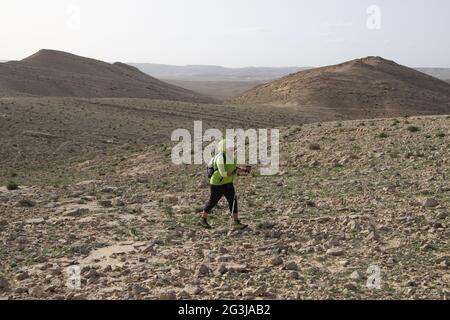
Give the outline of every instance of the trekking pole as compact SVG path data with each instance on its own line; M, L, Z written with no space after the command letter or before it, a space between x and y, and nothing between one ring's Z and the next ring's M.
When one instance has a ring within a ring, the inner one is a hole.
M232 211L232 218L234 218L235 208L235 204L237 200L237 197L236 194L233 200Z

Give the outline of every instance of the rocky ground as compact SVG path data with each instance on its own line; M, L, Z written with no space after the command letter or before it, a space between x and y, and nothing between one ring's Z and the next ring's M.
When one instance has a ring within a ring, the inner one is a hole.
M406 118L313 124L283 129L281 174L274 177L251 176L240 179L237 184L243 221L250 223L248 231L232 232L224 203L217 209L211 222L215 228L208 232L197 227L197 213L207 200L209 190L203 166L174 167L170 161L170 148L165 145L153 146L140 153L105 157L71 165L66 170L79 173L84 181L73 181L64 186L22 186L17 190L0 189L0 297L7 299L189 299L447 299L450 292L450 244L449 214L450 208L450 117ZM70 279L66 269L71 266L80 266L81 286L79 290L70 289L65 283ZM367 287L367 281L374 280L379 267L380 288ZM97 175L97 168L107 169L108 174Z
M105 157L138 151L147 146L170 141L172 132L177 128L193 129L194 121L201 119L205 128L214 128L223 129L224 124L233 128L270 128L276 126L287 126L305 122L307 118L289 108L283 109L267 107L247 107L223 105L199 104L169 101L142 99L114 98L97 99L35 97L31 98L0 98L0 184L4 184L12 178L19 183L37 185L64 185L74 177L68 177L67 167L72 165L101 155Z

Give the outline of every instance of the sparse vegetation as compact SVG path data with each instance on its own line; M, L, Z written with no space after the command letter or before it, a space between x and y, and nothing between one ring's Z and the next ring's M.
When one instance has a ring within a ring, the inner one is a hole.
M7 190L13 191L11 190L17 190L19 187L17 183L13 181L9 181L11 182L8 182L6 186Z
M321 148L320 144L316 143L309 143L308 148L310 149L308 150L317 151L321 150Z
M414 133L420 132L422 130L419 127L411 125L412 126L408 126L407 129L409 132Z

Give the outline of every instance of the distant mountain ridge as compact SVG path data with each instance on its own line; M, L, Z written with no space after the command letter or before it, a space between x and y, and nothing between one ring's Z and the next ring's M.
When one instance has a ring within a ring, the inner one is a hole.
M424 73L434 77L442 80L446 80L450 79L450 68L416 68L416 70L417 70Z
M97 60L83 57L60 51L44 49L20 61L12 61L0 64L0 96L50 96L95 98L112 97L141 98L211 103L216 100L192 91L163 82L144 73L135 67L120 63L112 64Z
M308 67L282 67L278 68L266 67L227 68L226 67L209 65L197 65L179 66L159 64L143 63L129 63L129 64L138 68L142 71L157 78L164 79L195 81L268 81L276 79L289 74L308 69Z

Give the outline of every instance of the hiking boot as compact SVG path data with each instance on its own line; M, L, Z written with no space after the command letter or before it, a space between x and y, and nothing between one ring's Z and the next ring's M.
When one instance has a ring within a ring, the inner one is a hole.
M248 225L242 224L240 220L235 220L233 223L233 229L236 230L243 230L248 228Z
M201 218L200 221L200 226L206 229L212 229L211 225L208 223L207 219L203 218Z

